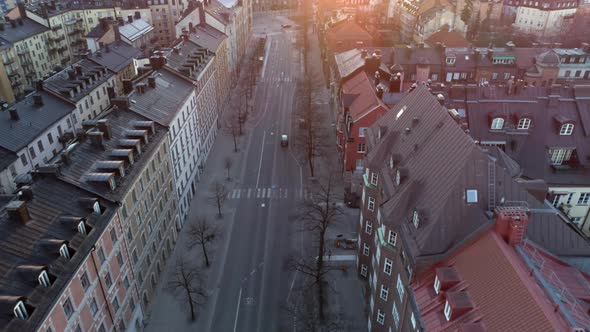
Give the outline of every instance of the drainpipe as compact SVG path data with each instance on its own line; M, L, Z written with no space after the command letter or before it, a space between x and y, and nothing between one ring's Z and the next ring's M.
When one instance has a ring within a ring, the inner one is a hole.
M116 332L117 330L117 326L115 326L113 315L111 311L110 304L109 302L101 280L99 270L94 257L93 252L95 252L96 248L97 247L93 246L90 254L93 264L94 267L97 274L99 286L106 303L107 311L108 315L113 326L114 331Z

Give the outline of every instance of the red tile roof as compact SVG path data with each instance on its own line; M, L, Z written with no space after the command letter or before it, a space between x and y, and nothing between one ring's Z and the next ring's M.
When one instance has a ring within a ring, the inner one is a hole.
M352 20L345 20L335 24L326 31L326 38L334 42L337 41L372 41L373 39L370 33L358 24Z
M434 48L437 42L443 43L448 48L457 48L470 47L471 43L464 38L462 34L456 31L449 31L441 30L431 35L425 42L425 43Z
M433 288L434 278L434 269L420 276L412 285L424 327L428 331L458 331L465 325L476 322L482 322L488 332L521 331L567 331L571 326L559 312L554 310L555 306L548 295L549 291L533 276L521 255L528 256L510 246L497 234L493 230L487 232L472 244L444 262L442 266L452 266L463 280L456 285L436 295ZM548 277L553 273L559 276L574 296L583 298L589 295L588 277L552 256L545 259L545 273ZM446 292L466 291L473 302L475 308L448 323L443 314ZM588 314L584 314L584 307L580 307L578 302L579 311L570 311L577 319L578 324L588 323ZM538 256L550 255L541 249L535 248Z
M349 114L354 122L368 114L379 107L383 107L387 110L387 107L376 95L375 89L368 76L364 71L361 71L344 83L342 87L342 94L350 96L352 98L352 102L349 107Z

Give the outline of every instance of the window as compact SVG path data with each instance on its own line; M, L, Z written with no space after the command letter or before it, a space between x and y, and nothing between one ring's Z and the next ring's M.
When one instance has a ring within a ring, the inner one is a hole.
M362 264L361 269L361 275L364 277L368 276L367 275L368 269L366 265Z
M105 283L107 286L107 288L110 288L112 284L112 280L111 277L110 272L107 272L104 277Z
M59 250L60 255L65 258L68 259L70 258L69 250L67 246L67 244L62 244Z
M401 275L398 272L397 283L396 281L396 286L400 301L403 301L403 299L405 291L403 283L401 279Z
M93 316L94 315L97 313L98 309L97 303L95 298L93 296L92 299L89 304L89 308Z
M23 320L25 320L29 318L28 312L23 302L24 301L18 301L13 310L15 316Z
M397 233L393 231L390 230L388 236L388 243L393 246L397 245L396 244L397 237Z
M414 313L412 311L411 316L411 320L412 328L415 329L416 329L417 323Z
M389 288L382 284L381 288L380 297L382 299L385 301L387 301Z
M503 118L494 118L492 121L491 125L491 129L494 130L500 130L503 128L504 120Z
M74 311L72 304L69 298L65 300L65 301L62 305L62 307L64 311L64 313L67 319L71 318L72 315Z
M376 173L372 173L371 182L372 185L376 186L378 181L378 174Z
M475 189L467 189L466 192L466 202L469 203L477 203L478 201L478 191Z
M53 144L54 141L51 133L49 133L48 132L47 137L49 144Z
M419 226L420 218L419 220L419 215L417 210L414 210L412 218L412 222L415 227L418 228Z
M578 78L581 76L581 70L577 70L575 73L575 77Z
M40 139L37 144L40 152L43 152L44 151L44 147L42 142Z
M132 252L132 257L135 264L137 264L138 260L138 257L137 252L134 248Z
M368 210L370 211L374 211L375 205L375 199L373 197L369 197L368 200Z
M123 281L123 284L125 289L128 289L130 285L129 280L127 276L126 275Z
M451 307L448 301L448 299L445 303L444 312L445 317L447 321L450 321L451 315Z
M384 273L388 274L386 275L391 275L392 269L392 265L393 261L388 258L385 258L384 263Z
M25 154L24 153L20 155L20 158L21 162L23 165L24 166L28 165L28 162Z
M369 129L366 127L360 127L359 130L359 137L365 137L366 131Z
M357 152L361 153L365 153L366 151L366 147L365 143L359 143L358 146Z
M118 300L119 299L115 296L112 302L112 303L114 310L115 313L118 312L119 308L120 308Z
M574 126L574 125L569 123L567 124L563 124L561 127L560 131L560 135L572 135L573 130Z
M372 225L371 221L367 220L366 223L365 232L370 235L371 235L372 231Z
M565 73L564 77L565 76L566 77L570 77L571 75L571 70L566 70Z
M434 285L434 289L436 294L438 294L440 291L440 281L438 277L439 276L435 276Z
M117 257L117 261L120 267L121 266L122 266L124 262L123 257L121 251L119 251L119 252L116 257Z
M48 275L46 270L42 270L38 277L39 284L45 287L50 287L51 283Z
M526 118L521 118L518 123L517 129L522 130L526 130L530 128L531 120L532 119Z
M446 63L449 65L451 65L455 64L456 58L454 57L447 57L446 59Z
M369 245L365 243L363 249L363 253L365 256L369 256L369 249L370 251Z
M145 248L147 241L146 243L146 238L145 233L142 233L141 236L142 244Z
M552 164L557 165L561 165L564 161L569 161L572 155L573 149L554 148L556 149L551 149L549 150L549 154Z
M101 265L103 264L105 260L105 256L103 248L102 247L98 250L98 254L97 254Z
M116 243L117 242L117 238L116 229L114 228L113 227L110 231L110 237L113 243Z
M400 316L399 318L399 313L397 309L397 307L395 302L394 300L393 305L392 314L393 316L396 329L398 328L399 322Z
M401 176L399 168L396 172L395 177L395 182L397 186L399 186L401 182Z
M585 192L580 194L577 204L580 205L588 205L590 198L590 192Z
M80 278L80 280L82 287L84 290L85 291L89 288L90 284L88 278L87 272L84 272Z
M378 311L377 318L377 322L382 325L384 325L385 318L385 314L379 309Z
M31 156L32 159L36 158L36 154L34 148L35 147L29 147L29 152Z

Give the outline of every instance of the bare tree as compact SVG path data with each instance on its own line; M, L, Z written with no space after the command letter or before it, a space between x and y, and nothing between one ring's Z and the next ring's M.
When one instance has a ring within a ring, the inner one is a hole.
M210 189L211 196L209 198L216 204L218 211L218 218L222 218L222 207L224 202L227 197L227 191L224 185L218 181L215 181L212 185Z
M328 229L338 221L343 212L342 208L337 204L343 200L336 192L332 175L319 181L312 192L312 198L306 199L302 205L300 219L302 223L302 231L310 232L317 246L317 251L312 259L301 257L291 260L291 267L311 278L312 286L316 287L317 292L316 296L319 320L323 321L325 317L324 308L324 290L325 276L329 271L338 268L327 264L325 258L327 253L326 236Z
M227 181L230 181L231 179L230 174L230 170L233 165L233 161L231 157L227 156L224 160L224 167L226 171L227 175Z
M234 147L234 152L238 152L238 148L237 141L238 137L240 134L240 128L239 119L237 115L237 114L232 111L232 113L228 115L225 121L224 128L225 133L232 136L233 137Z
M197 223L191 224L188 229L188 238L187 247L191 249L196 246L200 246L202 250L204 257L206 266L209 267L210 263L208 253L208 246L219 238L222 234L222 230L220 226L211 223L204 217L199 217Z
M196 266L192 266L182 258L179 258L176 263L175 270L167 284L168 290L189 303L190 320L195 321L198 309L204 304L207 298L207 294L203 286L203 279L200 271Z
M292 317L295 331L310 332L317 332L321 331L323 332L342 331L335 322L329 321L321 321L318 314L318 308L315 294L311 288L303 288L296 293L298 294L293 303L288 304L284 308L288 315Z

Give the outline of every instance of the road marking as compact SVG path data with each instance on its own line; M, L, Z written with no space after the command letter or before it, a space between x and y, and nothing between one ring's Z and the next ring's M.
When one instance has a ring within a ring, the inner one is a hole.
M236 332L237 330L237 326L239 314L240 305L241 301L242 293L242 287L240 287L238 300L236 310L236 315L234 324L234 328L233 331Z
M257 188L256 190L257 190L256 198L260 198L261 190L261 188Z
M262 159L264 150L265 142L266 131L264 131L262 144L262 148L260 158L258 172L256 184L256 188L258 188L262 163Z
M249 200L251 193L251 188L249 188L247 192L247 197Z
M262 192L261 198L265 198L266 192L266 188L264 188L263 187Z
M285 189L284 192L284 198L287 198L288 196L288 189Z
M240 199L241 194L241 190L238 189L237 196L237 197L235 198Z
M261 78L264 79L266 67L267 62L269 53L269 49L272 43L272 39L271 38L265 47L266 49L265 53L265 57L263 61L263 67L262 71Z

